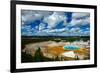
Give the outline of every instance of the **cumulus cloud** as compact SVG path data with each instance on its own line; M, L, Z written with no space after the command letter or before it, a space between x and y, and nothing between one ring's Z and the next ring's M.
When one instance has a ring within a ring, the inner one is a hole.
M28 10L22 10L21 15L22 13L21 19L22 21L22 25L25 24L34 22L36 20L40 20L44 17L46 17L51 14L52 14L52 12L40 11Z
M76 25L74 26L81 25L85 25L90 24L90 18L88 17L89 18L82 19L76 20L78 19L72 19L71 23L69 23L73 26Z
M88 13L73 13L72 16L72 22L71 20L70 25L74 26L78 26L90 24L90 14Z
M51 28L49 29L56 27L58 24L59 23L62 21L64 22L64 26L65 26L67 22L66 21L67 17L65 16L63 12L53 12L53 14L48 17L44 18L44 20L43 21L48 24L48 28Z
M72 18L76 19L79 18L89 17L91 15L88 13L84 13L80 12L80 13L77 12L72 14Z
M46 24L42 23L40 23L39 26L39 31L41 31L46 28Z
M35 20L39 20L43 17L39 14L30 15L32 14L27 14L23 16L22 17L22 22L23 24L22 25L31 23L35 21Z
M21 12L22 16L21 15L22 23L21 21L22 25L21 29L22 35L29 36L50 36L48 35L53 36L73 36L77 35L75 36L80 35L89 35L90 27L88 26L90 23L90 17L89 13L71 13L71 15L69 16L65 14L69 14L66 12L67 13L63 12L49 11L43 11L27 10L22 10L22 14ZM68 17L69 18L72 20L69 22L67 22ZM83 27L83 25L85 25L84 28ZM80 27L81 25L82 27ZM40 21L37 21L38 20Z

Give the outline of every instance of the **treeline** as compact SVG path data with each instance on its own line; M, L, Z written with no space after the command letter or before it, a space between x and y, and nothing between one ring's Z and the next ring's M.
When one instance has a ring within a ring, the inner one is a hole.
M72 36L68 37L55 37L57 38L53 37L43 37L45 38L41 37L43 38L39 37L41 38L37 37L39 38L35 37L31 38L33 37L26 37L28 38L22 37L21 39L22 49L24 49L25 45L31 43L41 42L46 41L53 41L58 42L62 41L71 42L79 40L85 41L90 40L90 37L88 36Z

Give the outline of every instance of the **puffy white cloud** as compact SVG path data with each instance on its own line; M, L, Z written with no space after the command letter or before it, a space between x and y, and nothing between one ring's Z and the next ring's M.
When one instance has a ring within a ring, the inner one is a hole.
M40 20L42 17L42 15L40 14L35 13L37 14L27 14L22 16L22 23L24 23L21 25L25 25L24 24L33 22L36 20Z
M29 26L25 25L27 26L21 26L22 31L23 29L27 30L31 29L31 26L27 25Z
M76 25L76 26L79 25L85 25L90 24L90 22L89 17L85 19L78 19L80 20L75 19L71 19L73 20L69 23L73 26Z
M52 11L36 11L36 13L41 14L44 18L47 17L53 13Z
M48 24L48 28L51 28L49 29L56 27L58 24L59 23L62 21L64 21L64 25L66 25L67 24L66 19L67 19L63 12L53 12L53 14L48 17L44 18L44 22Z
M42 23L40 23L39 26L39 31L41 31L46 28L46 24Z
M90 20L89 13L73 13L72 16L72 22L71 20L70 25L75 26L81 25L79 26L84 25L90 24Z
M44 11L39 11L29 10L31 11L27 10L22 10L22 18L21 16L22 21L22 25L25 25L23 24L34 22L36 20L40 20L44 17L46 17L50 15L51 14L53 13L49 11L50 12Z
M74 13L72 14L72 18L76 19L77 18L89 17L91 15L89 13L85 13L79 12L81 13L76 12L78 13Z

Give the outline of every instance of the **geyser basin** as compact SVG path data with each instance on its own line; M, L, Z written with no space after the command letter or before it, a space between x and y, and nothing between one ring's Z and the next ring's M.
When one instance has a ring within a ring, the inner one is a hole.
M66 50L77 50L81 48L78 46L67 45L63 47L65 51Z

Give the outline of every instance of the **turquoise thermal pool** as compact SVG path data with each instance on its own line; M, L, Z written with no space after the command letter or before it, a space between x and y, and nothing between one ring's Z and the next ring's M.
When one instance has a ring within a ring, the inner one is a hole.
M78 46L67 45L63 47L65 51L66 50L77 50L81 48Z

